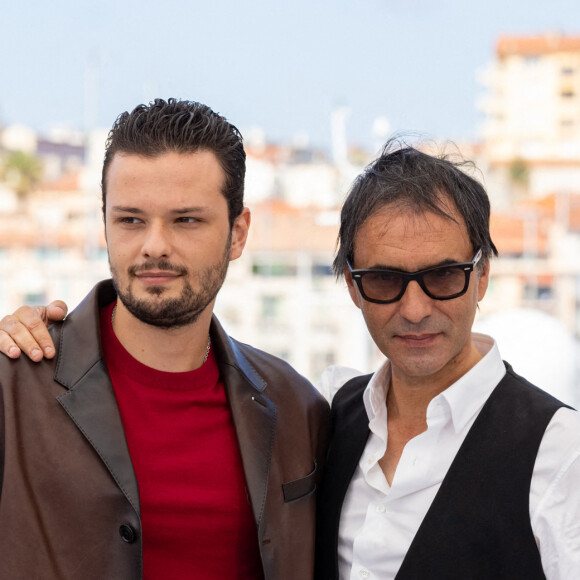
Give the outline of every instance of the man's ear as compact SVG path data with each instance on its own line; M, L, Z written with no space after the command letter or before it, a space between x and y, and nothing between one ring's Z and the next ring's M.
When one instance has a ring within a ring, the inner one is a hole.
M238 258L241 256L247 240L251 219L251 215L250 210L246 207L244 207L240 215L235 218L232 228L231 236L230 257L230 261Z
M484 298L489 283L490 263L489 258L482 267L478 277L478 302Z
M346 281L350 296L354 304L360 309L361 305L363 299L359 292L358 287L352 278L350 270L347 266L346 268L345 266L344 275Z

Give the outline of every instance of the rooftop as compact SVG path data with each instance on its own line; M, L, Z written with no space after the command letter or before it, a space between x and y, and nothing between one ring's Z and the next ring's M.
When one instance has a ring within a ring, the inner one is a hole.
M562 52L580 52L580 36L565 36L558 33L549 34L534 36L503 36L498 39L497 46L497 53L500 58L502 57L518 55L523 56L532 56L551 53Z

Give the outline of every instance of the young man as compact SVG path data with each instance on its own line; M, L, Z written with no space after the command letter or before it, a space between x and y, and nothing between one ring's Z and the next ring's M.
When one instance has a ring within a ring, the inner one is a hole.
M328 405L309 383L282 361L228 337L212 314L216 295L224 280L229 262L242 254L251 220L243 203L245 156L239 131L208 107L194 102L159 99L119 116L108 138L102 178L103 214L112 281L100 282L66 320L49 328L57 356L36 362L0 359L0 577L13 580L72 578L94 579L223 578L283 580L313 578L315 491L325 449L328 424Z
M372 375L349 379L341 369L330 369L322 383L329 396L336 391L332 406L333 433L319 500L316 580L376 578L385 579L490 580L538 579L569 580L580 576L580 422L578 414L519 376L502 359L492 338L471 333L475 312L488 287L491 256L497 253L489 232L490 205L483 187L448 159L429 156L412 147L389 147L355 182L341 212L340 247L334 263L336 274L345 276L353 303L360 309L373 340L388 360Z

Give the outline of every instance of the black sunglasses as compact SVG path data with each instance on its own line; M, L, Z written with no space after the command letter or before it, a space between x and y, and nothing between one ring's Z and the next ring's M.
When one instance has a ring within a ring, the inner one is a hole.
M469 285L470 275L482 257L482 250L479 249L471 262L448 264L410 273L386 269L353 269L348 261L347 262L352 278L356 283L363 298L370 302L384 304L395 302L402 298L410 281L414 280L418 283L427 296L436 300L447 300L459 297L466 293Z

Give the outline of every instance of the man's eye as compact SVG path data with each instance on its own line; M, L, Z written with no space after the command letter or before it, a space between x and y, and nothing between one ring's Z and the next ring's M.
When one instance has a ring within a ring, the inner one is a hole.
M456 275L456 268L449 267L449 268L445 267L441 267L436 269L432 271L432 275L435 277L443 278L452 276Z
M183 216L178 218L177 217L177 222L180 223L194 223L199 222L199 219L192 217L187 216Z
M122 223L127 224L133 224L140 223L141 220L139 218L127 216L126 217L122 217L119 221Z

